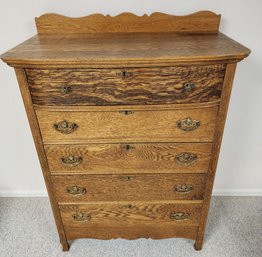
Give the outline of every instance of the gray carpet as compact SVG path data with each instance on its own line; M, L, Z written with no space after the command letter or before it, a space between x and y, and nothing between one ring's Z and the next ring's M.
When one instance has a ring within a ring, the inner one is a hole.
M61 256L74 257L144 257L192 257L196 256L217 257L262 257L262 197L213 197L211 209L209 215L204 246L201 252L194 251L193 246L193 241L184 239L173 239L151 240L142 239L129 241L121 239L102 241L104 240L82 239L73 241L69 252L62 252L60 246L51 212L50 206L47 198L0 198L0 257L57 257Z

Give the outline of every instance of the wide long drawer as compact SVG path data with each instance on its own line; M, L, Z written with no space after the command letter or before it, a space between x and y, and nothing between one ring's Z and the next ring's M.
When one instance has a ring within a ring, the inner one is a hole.
M127 226L134 225L132 226L145 225L168 225L166 224L181 226L197 226L199 223L202 205L202 201L184 201L183 203L174 201L160 201L140 202L134 201L136 202L108 202L100 203L102 202L83 204L71 204L59 205L60 208L62 220L65 227L92 227L93 225L102 226L110 225L123 226Z
M26 70L31 93L34 104L43 105L111 105L164 104L206 102L220 99L223 84L225 69L225 64L216 64L214 65L165 67L114 69L28 69Z
M184 200L188 199L192 200L196 199L201 200L203 197L206 181L206 174L133 174L119 175L81 175L51 176L57 201L61 203L75 202L106 201L113 201L148 200L172 200L179 199Z
M96 111L65 111L67 110L58 111L36 110L38 120L44 143L55 143L60 141L65 143L85 141L90 142L168 142L172 141L181 142L211 142L213 138L217 114L218 106L187 109L167 109L151 110L145 109L119 110L112 108L106 111L102 110Z
M160 224L154 224L146 225L141 222L137 224L128 224L122 225L112 224L101 225L97 226L96 224L89 224L88 227L82 227L76 226L64 227L67 239L70 240L81 238L89 238L104 239L121 238L130 239L147 238L158 239L169 238L173 238L177 237L180 238L184 238L195 239L197 235L198 230L198 226L177 226L177 224L164 223Z
M181 172L186 173L207 173L211 154L212 143L132 143L96 144L79 145L45 145L46 153L51 173L83 173L87 174L138 173L152 173L156 172L161 173L177 173Z

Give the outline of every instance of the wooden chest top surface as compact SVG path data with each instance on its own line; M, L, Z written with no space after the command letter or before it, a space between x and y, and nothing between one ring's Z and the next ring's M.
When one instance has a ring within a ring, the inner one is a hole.
M250 50L221 33L215 34L189 34L167 33L98 33L96 34L39 34L33 37L2 55L1 58L11 66L46 65L50 66L87 65L92 65L92 67L110 66L114 65L129 66L131 63L144 66L163 65L170 63L198 62L209 61L239 61L249 54Z

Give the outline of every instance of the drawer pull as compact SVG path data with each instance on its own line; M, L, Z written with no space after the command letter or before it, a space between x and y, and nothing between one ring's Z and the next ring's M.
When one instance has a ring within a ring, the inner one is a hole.
M196 120L194 120L190 117L187 117L187 118L180 120L177 121L177 126L182 130L187 131L191 131L197 129L200 125L200 121Z
M170 214L170 218L178 221L180 220L184 220L188 219L189 215L189 213L181 212L175 212L177 213L172 213Z
M122 70L120 73L121 78L127 78L131 76L133 74L125 70Z
M77 124L72 122L68 122L65 120L54 124L53 127L59 132L63 134L69 134L74 132L78 127L78 125Z
M178 185L175 185L174 190L175 192L180 193L188 193L192 191L193 190L193 186L190 184L182 184Z
M195 87L195 84L191 82L188 82L184 84L183 89L184 93L188 93L192 91Z
M71 92L71 87L69 86L61 86L60 89L61 94L63 95L67 94Z
M63 164L70 167L74 167L80 164L81 163L82 163L83 158L80 156L71 156L71 155L67 157L61 157L61 160Z
M71 194L72 195L82 195L86 194L87 191L85 187L80 187L75 185L73 186L67 187L67 190L66 188L67 193Z
M175 156L176 162L181 165L186 166L192 165L193 163L197 161L197 155L192 153L185 152Z
M122 110L124 111L119 111L120 114L126 115L130 115L134 113L133 111L127 110Z
M86 212L79 212L72 215L72 216L74 220L74 221L81 222L86 222L90 220L91 218L91 214Z

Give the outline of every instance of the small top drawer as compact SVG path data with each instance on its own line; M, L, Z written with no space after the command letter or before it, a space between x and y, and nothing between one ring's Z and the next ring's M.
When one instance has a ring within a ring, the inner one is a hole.
M26 71L32 97L33 103L39 105L106 105L110 106L114 105L161 104L193 103L214 101L220 98L224 78L225 68L225 64L214 64L216 65L194 66L162 67L142 68L132 68L122 69L118 68L106 69L27 69Z

